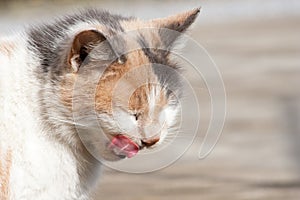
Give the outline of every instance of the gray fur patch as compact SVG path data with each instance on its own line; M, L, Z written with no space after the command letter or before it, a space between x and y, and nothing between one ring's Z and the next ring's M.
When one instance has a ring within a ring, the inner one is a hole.
M178 64L171 61L168 56L170 53L170 51L166 50L151 48L149 48L149 46L145 38L141 36L140 36L138 41L144 53L148 58L152 66L154 72L158 78L159 81L163 88L165 88L168 96L172 93L176 93L177 97L181 98L182 94L181 92L182 84L182 83L178 73L180 72L180 68Z
M43 70L43 72L47 72L57 67L58 59L61 59L58 53L62 51L64 47L55 41L62 41L66 38L66 33L70 26L75 25L82 22L96 21L115 32L122 32L123 30L122 26L120 25L120 21L128 20L132 20L132 17L125 17L118 15L112 14L107 11L101 10L91 9L87 9L76 14L67 16L56 20L52 23L36 26L32 27L28 32L29 38L29 43L28 48L39 56L41 62L40 66Z

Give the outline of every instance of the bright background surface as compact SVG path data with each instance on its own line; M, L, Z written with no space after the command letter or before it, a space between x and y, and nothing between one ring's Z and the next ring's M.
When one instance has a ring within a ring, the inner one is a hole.
M160 17L200 6L203 8L196 24L190 32L193 37L206 48L218 66L223 76L226 88L228 101L226 122L221 139L211 155L203 160L197 160L197 154L203 133L199 134L194 144L186 154L172 166L154 173L136 175L117 172L106 168L95 199L118 200L164 200L168 199L189 200L264 200L268 199L277 200L296 200L300 199L300 74L300 0L267 0L263 1L255 0L168 1L96 1L74 2L66 0L56 1L33 1L2 1L0 15L0 35L10 34L21 29L25 25L41 20L45 20L63 13L74 11L78 8L90 6L104 8L126 15L133 15L146 19ZM209 116L204 110L203 119L204 123L208 121Z

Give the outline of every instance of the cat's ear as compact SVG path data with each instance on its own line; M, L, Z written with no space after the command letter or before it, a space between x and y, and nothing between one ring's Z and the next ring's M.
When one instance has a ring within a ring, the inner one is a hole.
M80 66L84 60L94 47L98 44L106 40L106 37L101 33L97 30L86 30L79 33L75 36L71 45L71 49L68 56L68 63L71 67L73 69L73 73L78 71Z
M166 47L170 47L181 34L182 33L186 31L193 23L197 17L199 13L201 8L197 8L192 10L164 18L157 19L151 20L154 25L154 26L160 28L159 32L162 40L165 44ZM173 31L167 31L169 30L167 29L171 30Z

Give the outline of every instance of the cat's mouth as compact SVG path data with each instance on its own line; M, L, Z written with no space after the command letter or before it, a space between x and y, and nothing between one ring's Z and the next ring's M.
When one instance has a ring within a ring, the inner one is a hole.
M121 158L126 158L124 157L131 158L137 154L140 149L139 145L138 145L129 138L126 136L120 134L113 137L109 145L109 147L115 154Z

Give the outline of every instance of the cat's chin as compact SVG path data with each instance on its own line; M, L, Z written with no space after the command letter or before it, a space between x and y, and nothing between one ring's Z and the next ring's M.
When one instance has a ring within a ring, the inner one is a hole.
M101 157L101 160L110 161L119 161L127 158L127 157L122 155L118 155L113 152L108 153L110 154L106 154L106 155Z

